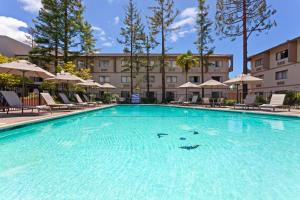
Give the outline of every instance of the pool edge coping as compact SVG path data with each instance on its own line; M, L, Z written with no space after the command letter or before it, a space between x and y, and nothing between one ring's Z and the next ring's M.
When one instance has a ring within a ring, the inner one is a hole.
M31 120L14 123L0 126L0 135L2 131L3 132L13 129L20 128L22 127L31 125L44 122L55 120L72 116L77 116L75 115L83 114L100 110L117 106L117 104L113 104L111 105L107 105L90 109L86 110L80 110L73 112L68 113L60 115L54 116L51 115L43 118L37 119L33 119Z

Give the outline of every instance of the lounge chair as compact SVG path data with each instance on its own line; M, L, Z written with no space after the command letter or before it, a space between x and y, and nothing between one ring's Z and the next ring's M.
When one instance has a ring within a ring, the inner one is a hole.
M39 114L40 112L40 110L46 110L51 112L52 114L51 107L45 105L37 106L28 106L24 105L18 96L14 91L1 91L0 93L4 98L6 102L6 104L2 106L4 110L6 109L7 114L9 113L10 109L20 109L22 110L22 114L24 114L24 110L28 110L28 109L33 111L35 109L39 110L38 111Z
M71 102L67 96L63 93L59 93L59 95L64 104L66 104L73 105L73 106L78 108L82 108L88 105L86 104L88 103L82 103L84 104L79 103L75 103L75 104Z
M184 96L180 96L177 101L170 101L170 104L182 104L184 99Z
M217 102L214 103L214 105L221 107L224 105L224 98L219 98L218 97Z
M250 94L248 94L244 100L244 103L238 103L234 104L234 108L235 110L237 106L238 107L244 109L249 109L251 107L253 108L257 106L256 101L256 95Z
M46 103L46 105L52 108L62 109L66 109L77 108L77 106L73 104L60 104L56 103L52 97L49 93L40 93L40 94L43 98Z
M100 105L104 103L101 101L90 101L90 100L87 95L83 94L83 97L86 103L93 103L97 105Z
M184 105L196 104L198 100L198 96L196 95L192 97L192 101L191 102L187 101L188 102L183 102Z
M210 102L210 98L205 97L203 98L202 99L202 105L207 106L212 106L212 103Z
M283 105L284 101L286 95L284 94L273 94L272 96L269 104L264 104L259 107L260 109L265 108L273 109L271 110L274 112L276 108L280 108L287 107L288 109L288 111L290 111L290 107L289 106L285 106Z
M83 102L83 101L79 95L78 94L74 94L74 96L78 104L80 105L95 106L96 106L96 103L90 102Z

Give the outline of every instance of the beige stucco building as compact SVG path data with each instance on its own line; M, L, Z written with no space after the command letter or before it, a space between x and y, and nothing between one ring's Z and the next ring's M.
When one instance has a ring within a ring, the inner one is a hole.
M249 57L249 61L251 62L251 73L255 76L264 80L262 84L258 84L253 86L253 91L257 93L265 93L285 91L289 90L294 91L300 91L300 37L298 37L283 43L264 51Z
M113 54L101 53L89 57L88 62L92 72L92 76L94 80L100 83L109 83L117 87L113 92L123 97L128 97L130 94L130 72L125 70L124 66L126 63L125 61L127 56L124 54ZM185 94L185 89L176 88L186 82L185 77L185 73L183 69L176 65L176 59L179 54L168 54L166 58L167 65L166 72L166 95L167 99L173 99L181 95ZM233 69L232 65L233 63L233 55L214 54L209 57L210 66L204 69L204 81L214 79L222 82L228 80L229 74ZM162 91L162 77L159 65L160 54L151 54L150 62L151 66L150 75L150 87L151 95L161 101ZM140 67L139 73L134 73L134 92L140 93L143 97L146 95L147 88L146 75L146 67ZM201 70L199 67L191 68L188 74L188 81L198 84L201 84ZM224 95L224 91L220 90L206 90L205 95L208 96L219 96ZM78 57L75 62L78 69L86 67L85 63L87 59L84 57ZM196 94L200 95L200 89L189 89L189 96Z

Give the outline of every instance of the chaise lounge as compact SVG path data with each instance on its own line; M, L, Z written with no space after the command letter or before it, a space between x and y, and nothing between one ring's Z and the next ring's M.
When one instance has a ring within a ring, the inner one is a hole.
M283 94L273 94L272 96L269 104L264 104L259 107L260 109L264 108L264 109L266 108L270 109L274 112L276 109L277 108L285 108L287 107L288 109L288 111L290 111L290 107L288 106L284 106L283 103L284 105L285 96L287 95Z

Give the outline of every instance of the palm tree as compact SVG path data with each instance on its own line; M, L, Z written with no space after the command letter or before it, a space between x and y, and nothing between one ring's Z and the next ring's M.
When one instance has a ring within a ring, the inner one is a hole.
M185 73L185 78L186 83L188 78L188 73L189 69L196 66L198 62L197 58L194 56L193 55L191 51L190 50L188 51L186 52L188 53L182 54L181 55L177 57L176 62L177 66L179 66L184 69Z
M196 66L198 62L198 60L197 58L193 56L192 52L190 50L186 52L188 53L182 54L176 58L176 62L177 66L179 66L184 69L185 73L185 82L188 82L188 73L189 69ZM186 87L186 89L186 97L187 99L187 94L188 92Z

